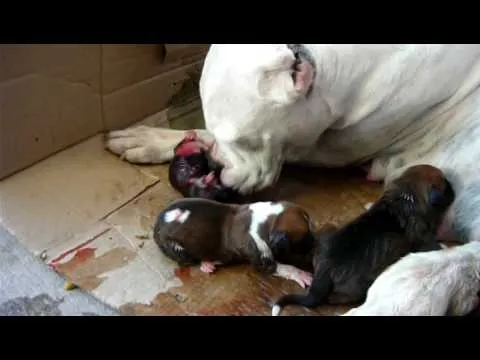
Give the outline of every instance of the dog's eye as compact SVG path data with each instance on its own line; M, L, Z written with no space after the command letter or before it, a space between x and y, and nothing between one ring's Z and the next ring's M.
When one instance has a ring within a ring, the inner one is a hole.
M290 246L290 241L288 236L286 232L280 231L276 232L275 232L272 238L272 247L277 250L285 250L289 248Z
M434 187L433 186L430 190L429 195L429 200L431 204L437 204L441 202L443 198L443 195L441 191Z

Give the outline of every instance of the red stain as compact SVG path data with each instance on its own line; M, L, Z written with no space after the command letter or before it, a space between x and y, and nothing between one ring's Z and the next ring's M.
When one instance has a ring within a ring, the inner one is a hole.
M191 272L189 267L180 267L175 269L175 275L184 283L191 279Z
M80 263L84 262L93 256L96 250L96 248L84 248L79 250L75 253L74 258L75 260Z
M80 264L93 257L96 250L96 248L84 248L76 251L74 256L73 257L68 263L73 262L77 264ZM48 264L53 270L57 270L56 269L59 264L58 261L53 260Z
M56 262L58 262L68 255L76 251L89 244L110 230L110 228L104 230L90 239L86 241L71 249L66 251L50 261L47 265L54 267Z

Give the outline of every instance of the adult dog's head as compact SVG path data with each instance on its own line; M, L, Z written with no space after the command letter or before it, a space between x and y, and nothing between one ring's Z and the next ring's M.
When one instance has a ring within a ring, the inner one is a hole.
M294 152L299 148L308 148L328 126L328 120L323 128L317 119L329 119L329 108L324 101L319 100L318 90L315 84L318 71L311 49L308 45L276 44L213 44L206 57L200 82L200 91L206 127L214 136L226 166L222 174L222 182L243 192L259 190L275 182L279 174L286 155Z

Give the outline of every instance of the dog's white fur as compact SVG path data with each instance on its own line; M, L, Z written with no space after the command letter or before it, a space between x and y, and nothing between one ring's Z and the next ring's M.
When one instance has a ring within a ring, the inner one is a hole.
M228 167L222 172L222 180L242 192L258 190L275 183L284 162L316 166L337 167L374 160L368 177L388 181L413 164L427 163L459 175L454 187L459 196L464 184L480 181L480 89L480 44L382 44L304 44L313 59L316 71L311 92L295 86L291 73L295 59L292 51L285 44L222 44L211 46L206 58L200 83L200 92L207 130L199 130L199 135L207 141L216 140L216 146ZM184 135L184 131L140 127L114 131L108 135L107 148L134 163L159 163L171 160L174 147ZM480 235L480 209L473 212L460 210L455 213L452 222L462 223L470 237ZM472 198L480 200L480 189Z
M477 307L480 301L478 294L480 290L480 242L476 241L467 244L447 249L409 254L388 268L377 278L368 291L366 300L364 304L345 313L344 316L443 316L447 315L460 316L466 315Z

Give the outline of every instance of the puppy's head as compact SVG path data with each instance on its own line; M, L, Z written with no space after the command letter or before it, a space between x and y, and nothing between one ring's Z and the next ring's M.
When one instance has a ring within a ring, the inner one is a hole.
M222 172L222 182L227 185L246 192L271 185L276 180L286 153L296 148L305 147L315 143L319 135L334 121L327 105L320 97L314 85L317 77L316 62L308 46L296 44L212 44L205 59L200 82L200 93L206 128L215 138L223 163L228 164Z
M306 255L310 253L314 247L315 243L315 239L314 235L315 231L314 226L309 215L305 210L298 206L293 205L286 208L287 209L277 216L270 229L269 245L275 258L282 262L289 262L290 256Z
M186 133L183 139L175 146L174 151L174 156L187 157L193 155L200 154L204 151L208 151L208 146L199 138L195 131L189 129Z
M387 185L386 194L393 200L394 198L406 215L424 213L434 213L439 215L443 215L454 201L455 195L451 182L447 179L442 171L434 166L421 164L413 166L407 169L404 173Z

